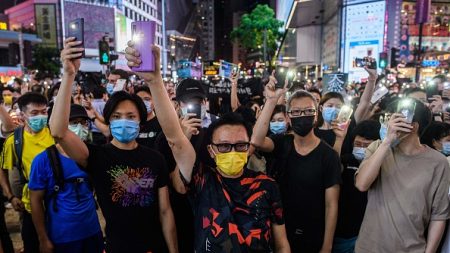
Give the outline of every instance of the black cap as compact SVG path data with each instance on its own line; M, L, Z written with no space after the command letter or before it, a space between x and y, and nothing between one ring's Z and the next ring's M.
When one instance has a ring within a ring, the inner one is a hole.
M206 97L206 93L202 86L202 85L201 81L196 80L188 78L181 81L178 86L176 90L176 100L179 101L186 101L195 98L205 99Z
M71 107L70 111L70 115L69 120L71 120L77 118L81 118L89 120L90 119L84 107L80 105L76 104L72 104Z

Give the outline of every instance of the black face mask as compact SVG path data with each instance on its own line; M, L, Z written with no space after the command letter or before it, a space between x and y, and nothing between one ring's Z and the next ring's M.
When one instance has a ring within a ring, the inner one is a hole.
M304 117L299 117L291 118L292 128L295 133L303 137L309 134L310 133L314 126L314 122L315 116L302 116Z

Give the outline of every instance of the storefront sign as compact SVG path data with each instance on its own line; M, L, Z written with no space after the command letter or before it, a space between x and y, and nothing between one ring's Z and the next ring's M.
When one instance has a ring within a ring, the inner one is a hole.
M422 62L422 66L425 67L438 67L440 65L440 61L438 60L425 60Z

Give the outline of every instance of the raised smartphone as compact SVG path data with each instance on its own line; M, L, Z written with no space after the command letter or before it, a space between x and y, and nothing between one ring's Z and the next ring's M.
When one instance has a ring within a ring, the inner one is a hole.
M75 47L82 48L84 47L84 20L83 18L79 18L74 20L69 23L68 32L68 37L75 37L75 41L80 41L83 43ZM85 55L85 51L83 51L82 54L83 55L77 58L83 58Z
M336 119L336 120L340 129L344 128L345 124L347 124L348 120L350 119L353 112L353 109L349 106L346 105L342 106Z
M289 80L291 77L291 73L289 72L289 68L281 66L277 66L275 72L275 77L277 81L276 88L279 89L283 88L287 77Z
M134 43L134 47L140 54L141 63L140 66L130 68L134 71L139 72L146 72L155 70L155 66L154 57L152 51L152 47L154 43L155 38L156 22L154 21L136 21L131 23L132 35L132 39Z
M126 79L118 79L115 86L113 90L113 92L121 91L125 89Z
M398 104L397 112L403 114L409 124L411 124L412 123L415 111L416 103L415 101L409 98L403 98L405 99L401 99Z
M375 104L379 101L390 92L389 91L385 86L383 86L381 87L375 91L371 99L371 104Z
M200 119L201 119L201 105L199 104L189 104L188 106L187 113L189 113L196 114L195 118Z

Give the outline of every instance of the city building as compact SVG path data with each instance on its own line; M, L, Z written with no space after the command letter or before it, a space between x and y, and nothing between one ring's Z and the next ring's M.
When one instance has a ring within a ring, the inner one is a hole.
M155 43L160 46L164 45L163 44L162 33L162 24L161 15L159 15L158 6L158 0L123 0L123 14L129 19L133 21L156 21L156 30ZM131 29L131 26L128 28Z

